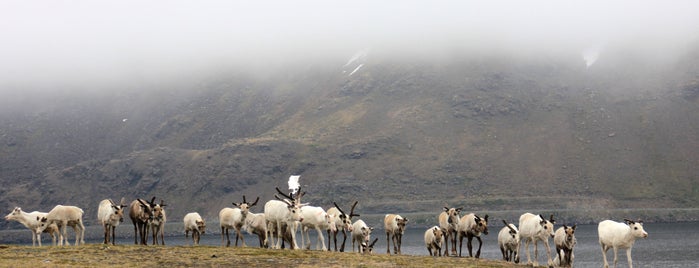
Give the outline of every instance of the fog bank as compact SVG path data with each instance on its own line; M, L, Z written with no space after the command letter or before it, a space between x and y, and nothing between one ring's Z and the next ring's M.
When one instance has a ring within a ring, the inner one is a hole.
M629 49L652 58L671 58L686 49L697 37L696 27L699 23L699 4L695 1L384 1L354 1L348 2L316 1L68 1L11 0L0 3L0 30L3 34L0 46L0 86L5 90L32 87L51 88L60 85L76 85L150 81L198 75L222 69L264 70L273 65L329 60L342 64L357 51L371 48L372 53L390 52L391 56L404 57L418 56L443 59L458 53L494 54L503 53L535 54L540 53L581 54L591 48Z

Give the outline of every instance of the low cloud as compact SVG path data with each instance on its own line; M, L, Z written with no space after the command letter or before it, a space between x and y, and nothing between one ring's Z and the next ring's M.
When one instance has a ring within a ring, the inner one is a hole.
M671 57L691 45L697 37L696 27L699 23L699 4L695 1L366 1L341 2L327 1L112 1L26 1L5 1L0 4L0 30L3 34L0 46L0 84L3 88L36 87L50 88L56 85L100 83L166 79L187 74L193 75L221 68L263 68L268 64L316 60L337 60L341 66L358 51L370 48L373 54L389 51L400 57L441 55L457 52L492 53L508 52L525 53L573 53L579 55L588 49L599 45L643 49L649 54Z

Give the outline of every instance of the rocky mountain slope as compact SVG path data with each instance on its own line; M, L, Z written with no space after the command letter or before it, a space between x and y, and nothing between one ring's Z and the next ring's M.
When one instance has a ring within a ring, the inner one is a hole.
M94 222L98 202L105 198L163 198L169 205L173 219L194 210L214 220L219 210L245 195L250 199L260 195L262 202L273 198L274 186L285 188L288 175L299 174L309 203L326 207L335 202L359 201L363 213L439 211L443 205L461 206L470 211L497 210L587 210L625 208L695 208L699 197L697 170L699 152L699 53L694 51L675 63L636 60L633 55L603 57L588 69L578 57L541 58L513 55L456 56L438 60L362 56L348 62L294 63L260 76L234 70L220 70L202 79L179 78L158 83L106 85L75 85L76 90L10 94L1 104L0 127L0 209L20 206L27 210L49 211L55 204L71 204L85 208L87 222Z

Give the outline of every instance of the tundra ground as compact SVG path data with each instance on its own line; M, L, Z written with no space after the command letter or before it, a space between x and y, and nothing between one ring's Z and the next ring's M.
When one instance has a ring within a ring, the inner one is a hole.
M518 267L501 261L467 258L416 256L391 256L383 254L369 255L360 255L356 253L346 253L311 251L274 250L255 248L226 248L211 246L145 246L125 245L107 246L99 244L88 244L83 246L49 247L14 246L0 245L0 267L171 267L306 267L484 267Z

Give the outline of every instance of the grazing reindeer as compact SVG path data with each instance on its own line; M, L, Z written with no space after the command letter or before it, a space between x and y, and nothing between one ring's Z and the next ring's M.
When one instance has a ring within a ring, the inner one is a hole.
M391 255L390 254L391 236L393 242L394 250L394 254L401 254L401 248L402 236L404 232L408 219L396 214L385 214L384 224L387 240L387 254Z
M371 234L374 228L367 225L364 221L360 219L353 223L352 240L352 250L354 251L355 242L357 242L357 249L358 253L362 253L364 249L362 246L363 242L365 244L369 242Z
M197 212L193 212L185 215L183 219L185 230L185 237L187 238L190 231L192 232L193 244L198 245L200 240L200 236L205 233L206 225L205 221Z
M374 246L378 240L378 238L375 238L372 243L368 244L368 246L366 242L365 242L361 244L362 248L362 253L365 254L372 254Z
M440 213L438 220L439 220L439 227L443 230L444 240L445 245L444 252L444 256L449 256L449 243L451 240L452 248L452 255L456 256L457 254L456 246L457 234L458 227L460 220L460 213L463 208L452 208L444 207L444 211Z
M347 232L352 232L353 230L352 217L358 217L361 215L353 213L358 201L354 201L351 207L350 213L348 214L341 210L339 206L333 201L334 207L328 209L327 213L333 217L335 221L336 229L333 233L328 229L328 249L330 249L330 241L333 240L334 242L334 250L338 252L337 241L337 235L341 228L342 229L343 237L343 241L340 248L339 252L344 252L345 245L346 239L348 235Z

